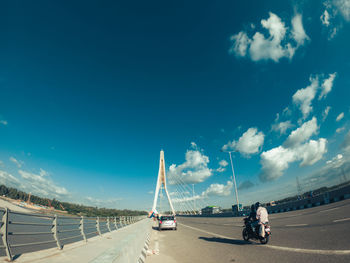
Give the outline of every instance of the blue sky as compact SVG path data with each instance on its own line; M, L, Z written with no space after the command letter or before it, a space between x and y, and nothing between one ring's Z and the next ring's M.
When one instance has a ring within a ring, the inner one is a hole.
M328 1L221 1L217 3L210 1L143 2L139 1L118 2L76 1L37 2L13 1L5 4L0 15L0 127L0 182L47 197L93 205L119 208L150 209L158 171L159 151L164 148L172 196L179 201L192 198L182 189L179 181L195 185L195 199L201 204L217 204L227 208L234 202L228 154L219 150L234 150L233 158L241 202L245 204L258 200L268 201L296 193L296 175L305 189L339 183L349 170L350 56L350 0Z

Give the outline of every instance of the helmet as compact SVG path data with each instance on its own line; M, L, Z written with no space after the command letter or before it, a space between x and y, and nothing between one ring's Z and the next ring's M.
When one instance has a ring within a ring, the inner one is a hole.
M260 207L260 202L256 202L255 205L255 207L256 209Z

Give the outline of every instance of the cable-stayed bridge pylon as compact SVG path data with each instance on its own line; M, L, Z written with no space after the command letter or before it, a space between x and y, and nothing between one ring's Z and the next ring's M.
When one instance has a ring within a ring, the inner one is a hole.
M152 208L152 213L158 214L156 210L159 193L159 192L162 188L165 191L171 210L172 214L175 216L176 213L175 212L170 196L167 189L166 176L165 168L164 151L162 150L161 149L160 154L159 170L158 174L157 183L155 193L154 200Z

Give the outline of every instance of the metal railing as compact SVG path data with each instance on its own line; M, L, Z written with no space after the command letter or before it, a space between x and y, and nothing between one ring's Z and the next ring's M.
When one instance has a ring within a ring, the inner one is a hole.
M24 213L12 211L7 208L0 208L2 215L0 230L2 245L0 243L0 249L10 262L14 259L16 255L54 247L56 246L59 250L63 249L64 245L75 242L80 241L88 242L88 239L95 236L102 236L106 233L112 232L145 218L145 216L130 216L108 217L75 217Z

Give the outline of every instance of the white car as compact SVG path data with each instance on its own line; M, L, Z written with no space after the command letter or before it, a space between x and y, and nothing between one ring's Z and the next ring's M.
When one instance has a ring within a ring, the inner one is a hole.
M159 216L159 231L161 231L163 229L170 229L177 230L177 225L176 218L174 216L170 215Z

